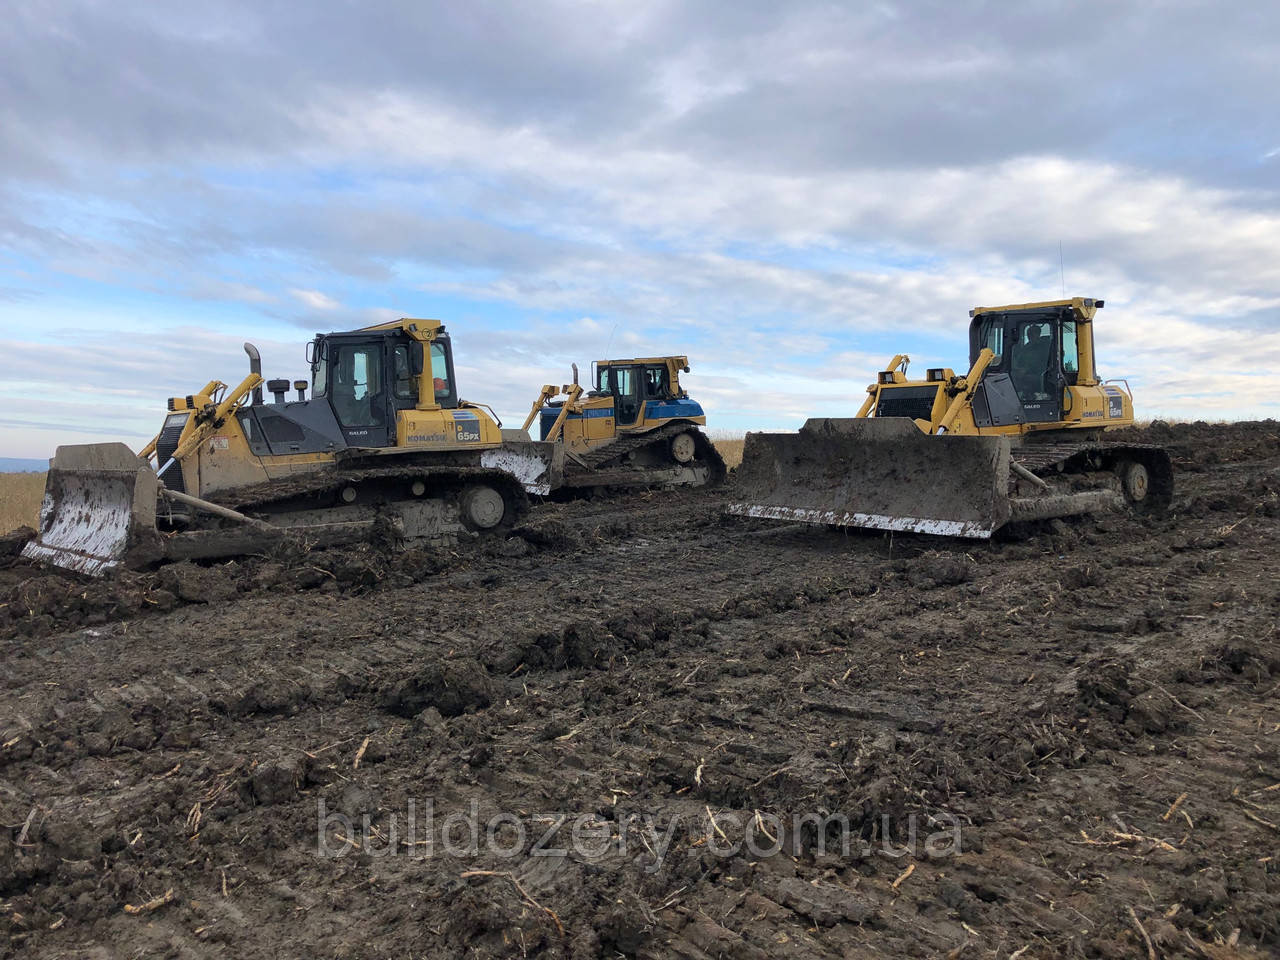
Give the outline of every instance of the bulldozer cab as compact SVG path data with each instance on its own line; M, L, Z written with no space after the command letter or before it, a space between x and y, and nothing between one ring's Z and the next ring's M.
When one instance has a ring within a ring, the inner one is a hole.
M312 394L315 401L328 403L348 444L361 447L395 446L398 412L424 406L421 385L423 371L430 370L431 386L425 405L448 409L458 408L458 401L450 340L443 332L428 342L411 338L398 329L318 335L309 346L308 357L312 370Z
M679 371L688 368L686 357L671 357L634 360L602 361L596 364L596 395L612 395L614 402L614 418L619 427L635 426L648 402L680 399L682 395L678 379Z
M970 364L976 364L983 349L989 349L993 355L974 400L976 421L980 427L1013 423L1055 423L1063 420L1063 399L1068 386L1097 381L1091 369L1081 377L1081 354L1091 363L1092 349L1082 349L1086 337L1091 348L1091 323L1068 302L1013 308L975 309L970 328ZM1095 309L1103 305L1102 300L1088 304Z

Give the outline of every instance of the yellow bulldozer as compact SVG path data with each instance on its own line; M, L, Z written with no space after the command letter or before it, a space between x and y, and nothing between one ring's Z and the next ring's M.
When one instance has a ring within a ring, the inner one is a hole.
M1133 425L1133 397L1125 380L1099 380L1095 364L1093 325L1103 300L1077 298L971 310L969 367L961 376L946 368L930 368L922 381L907 378L909 356L896 355L868 388L866 400L853 419L809 419L797 434L748 433L736 479L737 496L727 509L731 514L779 520L984 539L1008 523L1122 509L1159 510L1168 506L1174 489L1171 458L1161 446L1104 440L1107 430Z
M594 363L591 389L585 390L578 382L577 364L573 364L573 384L543 386L523 426L527 432L537 421L541 439L564 449L561 485L566 489L650 486L701 486L719 483L726 476L723 460L701 428L707 423L703 409L680 385L679 375L690 370L687 356L598 361Z
M96 576L120 564L139 566L164 560L205 559L247 553L288 532L320 545L367 539L380 527L409 543L442 543L509 524L528 507L527 494L547 495L559 484L563 454L555 445L533 442L521 431L504 430L490 408L459 397L449 336L441 322L408 318L355 331L317 335L306 350L312 380L263 380L259 352L246 342L250 372L235 388L213 380L192 394L171 398L160 433L137 455L122 443L61 446L51 462L37 537L25 546L23 555Z

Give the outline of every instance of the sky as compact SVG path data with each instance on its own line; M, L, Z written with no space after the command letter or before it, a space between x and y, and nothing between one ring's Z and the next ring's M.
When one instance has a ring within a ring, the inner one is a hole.
M9 0L0 56L0 456L45 458L57 444L118 439L139 447L159 429L168 395L186 395L212 378L235 384L248 370L242 342L258 344L267 377L305 377L304 344L315 334L407 316L443 319L453 338L460 392L519 424L542 383L568 381L570 362L640 355L688 354L685 386L706 408L712 430L794 429L808 416L851 415L888 357L906 351L917 368L966 365L969 308L1079 295L1106 299L1096 325L1100 373L1132 384L1139 418L1227 419L1280 416L1280 4L1174 2L787 2L430 2L219 0L196 4L85 0Z

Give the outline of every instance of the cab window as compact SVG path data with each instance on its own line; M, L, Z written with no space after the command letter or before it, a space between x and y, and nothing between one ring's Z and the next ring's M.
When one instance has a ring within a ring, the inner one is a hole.
M339 421L346 427L379 424L384 420L380 362L382 344L339 346L334 352L333 365L332 402Z
M431 368L435 400L442 405L449 406L455 395L455 391L445 345L437 341L433 341L430 346Z
M994 367L1000 367L1004 353L1004 324L1002 319L996 318L986 322L982 329L981 346L989 349L994 353L994 358L990 364Z
M1076 322L1063 322L1061 329L1062 353L1062 367L1066 381L1069 385L1074 385L1078 382L1079 364L1077 331Z
M667 397L670 393L668 371L665 365L661 366L656 365L644 367L645 389L646 398L658 399Z
M1053 332L1051 323L1042 321L1021 321L1016 325L1011 370L1011 375L1015 389L1024 404L1048 399L1051 368L1053 364Z
M312 395L317 398L326 396L328 385L328 362L322 358L313 366L313 374Z
M628 367L613 368L612 374L615 391L618 396L631 396L635 394L635 369Z
M415 392L409 362L409 347L405 345L395 346L393 356L394 386L395 397L400 400L415 399Z

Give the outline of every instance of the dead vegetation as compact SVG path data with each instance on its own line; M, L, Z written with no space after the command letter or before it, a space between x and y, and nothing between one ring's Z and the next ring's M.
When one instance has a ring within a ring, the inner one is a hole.
M712 441L724 461L726 468L730 470L734 469L741 463L743 455L744 438L740 436L713 436Z
M0 533L5 533L23 526L36 527L44 490L45 473L0 473Z

